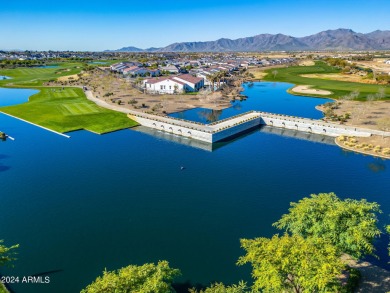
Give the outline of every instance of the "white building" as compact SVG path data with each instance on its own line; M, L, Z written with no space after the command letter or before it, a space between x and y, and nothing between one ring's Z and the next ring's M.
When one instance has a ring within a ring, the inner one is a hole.
M186 92L196 92L204 86L204 79L202 78L195 77L191 75L187 74L177 76L173 77L165 77L145 79L143 82L144 87L147 92L153 93L166 94L170 94Z
M175 80L182 82L186 84L186 91L192 92L196 92L200 90L200 89L204 87L204 79L202 78L196 77L189 74L183 74L172 78Z
M185 92L185 83L181 82L182 81L173 80L173 78L169 77L164 77L160 78L156 78L146 79L144 81L144 87L146 91L151 93L168 94L180 93Z

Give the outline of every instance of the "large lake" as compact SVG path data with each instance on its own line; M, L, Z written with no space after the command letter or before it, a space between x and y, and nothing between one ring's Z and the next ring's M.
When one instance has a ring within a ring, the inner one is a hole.
M390 162L345 151L330 143L318 143L323 137L287 132L280 136L275 129L265 128L254 131L233 141L216 145L213 152L191 147L189 142L181 144L144 133L142 128L138 131L126 130L104 135L97 135L84 131L73 132L68 139L7 116L0 113L0 130L14 137L15 141L0 142L0 237L8 245L19 243L18 258L14 268L1 268L2 275L25 276L50 272L50 284L13 285L14 292L65 293L78 292L98 276L105 268L112 270L131 264L141 264L165 259L182 271L181 283L206 284L212 281L237 282L242 279L250 280L250 267L235 267L238 257L243 254L238 239L262 236L268 237L278 232L270 225L288 211L289 203L314 193L335 191L342 198L365 198L379 203L382 207L381 226L390 222ZM23 102L36 91L27 90L0 89L0 103ZM259 91L241 104L267 96L277 98L284 94L285 83L252 88ZM375 263L388 268L387 248L388 238L383 236L376 244L381 259ZM317 99L304 98L311 106L323 102ZM313 109L305 114L316 116L318 111ZM303 98L287 95L290 100ZM263 110L272 112L271 105Z
M209 123L253 110L303 117L317 119L323 117L322 113L314 108L316 106L333 100L322 98L309 98L301 96L294 96L286 92L287 89L292 87L292 84L284 83L260 82L242 84L244 89L243 94L249 98L243 101L238 100L231 102L232 107L222 110L215 110L200 108L196 108L180 112L170 114L169 116L198 122L205 123Z

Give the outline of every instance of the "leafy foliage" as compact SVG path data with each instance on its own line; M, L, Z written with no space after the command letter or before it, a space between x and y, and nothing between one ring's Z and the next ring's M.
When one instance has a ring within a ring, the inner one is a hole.
M387 227L386 225L386 230L389 235L390 235L390 225L388 225ZM390 242L389 244L389 248L388 246L389 254L390 256Z
M160 261L157 265L150 263L140 266L132 265L122 268L116 271L104 271L103 276L99 277L91 284L87 286L87 288L82 290L81 293L100 293L102 292L109 293L168 293L175 292L171 285L174 278L180 275L180 270L170 268L167 261Z
M249 292L247 286L245 282L241 281L238 285L227 286L222 283L216 283L207 288L203 290L198 291L195 289L189 289L189 293L242 293Z
M0 266L2 266L16 259L14 256L16 254L13 250L19 247L19 245L14 245L10 247L7 247L1 243L3 243L3 240L0 240Z
M377 226L378 221L377 214L381 212L377 203L370 203L363 199L359 201L351 199L341 200L333 193L321 193L317 195L313 194L309 198L305 198L296 203L290 203L291 207L288 214L283 215L281 219L273 225L280 229L284 229L288 232L305 237L320 237L329 241L341 251L349 254L357 258L367 254L374 254L375 249L373 243L374 238L378 237L381 233Z
M239 258L238 262L239 266L250 262L253 268L252 275L255 280L253 287L254 290L262 290L262 292L282 292L286 291L301 292L324 292L335 291L341 286L338 278L344 267L342 263L337 249L332 245L322 239L318 238L305 239L298 235L290 236L287 234L281 237L274 235L271 239L265 238L258 238L251 240L245 239L241 239L241 247L246 251L246 255Z

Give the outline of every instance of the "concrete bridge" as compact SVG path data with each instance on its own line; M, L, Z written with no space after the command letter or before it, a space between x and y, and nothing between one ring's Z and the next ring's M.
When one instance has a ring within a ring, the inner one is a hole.
M208 143L212 143L226 139L262 125L265 125L282 129L298 131L303 133L323 135L329 137L336 137L342 135L361 137L367 137L374 135L390 136L390 132L346 126L334 123L330 123L318 120L264 112L258 111L251 111L209 124L204 124L176 118L143 113L107 103L94 97L92 91L85 91L86 95L88 99L103 107L125 113L132 119L144 126L160 131Z
M342 135L361 137L368 137L374 134L390 136L389 132L379 131L361 128L358 128L317 120L263 112L257 111L251 111L235 116L209 124L204 124L171 117L154 115L128 110L129 117L142 125L165 132L210 143L214 143L239 134L250 129L264 125L280 128L334 137Z

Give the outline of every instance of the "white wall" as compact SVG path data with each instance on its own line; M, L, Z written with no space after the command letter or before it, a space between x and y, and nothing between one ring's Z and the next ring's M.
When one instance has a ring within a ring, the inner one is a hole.
M212 134L202 131L194 129L196 126L195 123L193 128L187 127L180 125L180 121L176 121L173 119L166 118L164 119L159 119L162 118L158 116L154 119L129 114L129 118L137 122L142 125L162 131L174 134L207 142L212 143ZM171 120L171 124L167 122L168 119Z
M295 118L290 116L276 115L260 113L261 117L261 123L266 125L283 128L302 131L312 133L322 134L324 135L336 137L342 135L366 137L370 136L371 132L368 130L364 130L347 126L329 123L324 122L316 120L301 118Z
M149 84L145 83L147 91L154 92L162 93L171 94L175 93L175 84L176 86L176 92L179 93L183 91L184 89L184 85L175 82L171 80L167 79L157 83ZM165 89L161 89L161 86L165 86Z
M162 131L206 142L213 143L238 134L252 128L260 126L262 124L287 129L296 130L304 132L324 135L332 137L343 135L362 137L368 137L373 133L371 130L351 127L347 126L324 122L317 120L253 111L229 119L225 119L215 124L207 125L177 119L132 111L128 116L142 125ZM390 132L384 135L390 136Z
M260 116L259 118L244 122L240 124L236 125L233 126L224 130L214 133L212 138L212 142L216 142L227 138L233 136L237 135L243 132L253 128L261 126L260 125Z

